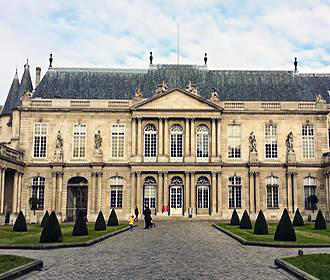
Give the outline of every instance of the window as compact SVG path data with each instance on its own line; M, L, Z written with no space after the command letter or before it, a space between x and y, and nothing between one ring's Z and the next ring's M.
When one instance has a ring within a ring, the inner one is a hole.
M144 152L144 156L147 158L155 158L157 153L156 147L157 143L157 130L154 124L147 124L144 130L144 144L145 149Z
M197 204L198 208L209 208L209 181L206 177L202 176L204 177L200 177L197 182Z
M171 128L170 132L171 134L171 160L178 160L182 159L183 155L183 130L182 126L178 125L173 125Z
M265 156L266 158L275 159L277 158L277 126L273 124L266 124L265 127Z
M241 156L241 126L239 125L228 125L228 158L240 158Z
M316 178L308 176L310 177L304 177L304 193L305 209L310 210L312 209L312 205L308 199L308 197L312 195L316 195Z
M314 147L314 130L313 125L305 124L302 127L302 139L303 153L303 157L306 158L314 158L315 154Z
M47 131L48 129L47 124L43 123L35 123L34 126L34 142L33 157L38 158L45 158L46 156L47 136Z
M146 206L146 205L150 208L156 208L156 187L153 185L145 185L144 190L144 206Z
M205 125L201 125L197 127L197 149L197 158L199 158L201 160L206 159L207 161L209 154L208 148L209 150L208 135L209 131L207 126Z
M229 178L229 207L232 208L238 208L242 207L241 204L242 199L241 194L241 178L236 176L233 176Z
M116 176L111 178L110 187L110 208L122 208L123 189L123 178L121 177Z
M279 186L278 179L277 177L269 176L271 177L267 177L266 181L267 195L267 208L278 208L279 206Z
M85 157L86 133L86 125L84 124L74 124L73 133L73 158L83 158Z
M115 158L123 158L124 156L124 146L125 132L125 128L124 124L113 124L112 127L112 157Z
M44 207L44 194L45 182L45 178L43 177L34 177L32 180L32 197L36 197L38 200L36 207L36 209L43 209Z

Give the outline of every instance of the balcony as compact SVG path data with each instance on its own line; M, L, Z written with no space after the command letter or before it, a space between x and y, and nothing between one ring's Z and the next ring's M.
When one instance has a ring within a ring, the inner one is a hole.
M0 156L1 158L6 160L13 161L21 163L23 163L23 159L24 153L8 147L3 144L0 144Z

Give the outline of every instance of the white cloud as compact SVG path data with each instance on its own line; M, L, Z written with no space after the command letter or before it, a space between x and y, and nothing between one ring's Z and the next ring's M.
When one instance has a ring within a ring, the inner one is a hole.
M17 65L21 77L26 58L29 58L33 79L36 66L41 66L44 74L48 66L49 52L53 53L55 66L108 67L147 68L148 64L149 50L153 51L155 63L176 63L177 26L180 22L180 63L195 64L203 64L204 51L208 53L208 64L211 69L275 69L292 70L294 56L298 57L300 71L317 72L330 72L330 38L328 34L330 29L330 6L327 0L286 1L280 0L275 2L258 0L252 1L211 1L185 0L153 1L149 0L95 1L45 1L41 0L35 1L22 0L0 3L0 30L1 46L0 59L2 66L0 70L0 104L4 103Z

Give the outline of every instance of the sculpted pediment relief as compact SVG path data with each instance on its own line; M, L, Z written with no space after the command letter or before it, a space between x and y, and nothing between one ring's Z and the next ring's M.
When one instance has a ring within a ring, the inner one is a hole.
M213 110L217 111L222 108L217 105L212 103L207 100L205 100L200 97L180 89L175 89L165 93L152 97L135 106L134 105L134 109L139 110L158 110L156 109L163 110L171 110L169 109L178 110Z

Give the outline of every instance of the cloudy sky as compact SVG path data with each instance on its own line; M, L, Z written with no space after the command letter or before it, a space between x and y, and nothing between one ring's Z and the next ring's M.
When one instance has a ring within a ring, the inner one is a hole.
M3 0L0 4L0 33L1 43L0 62L0 104L4 103L17 66L20 78L23 72L23 65L28 57L33 81L36 66L40 66L44 75L48 65L49 52L54 54L53 67L100 67L147 68L149 61L149 51L153 51L155 63L177 63L177 26L180 25L180 63L191 64L202 64L204 53L208 53L208 67L212 69L235 69L292 70L294 57L298 57L300 72L330 72L330 0L279 0L275 1L247 0L200 1L194 0L169 0L165 1L155 0L119 0L70 1L64 0L50 1L40 0Z

